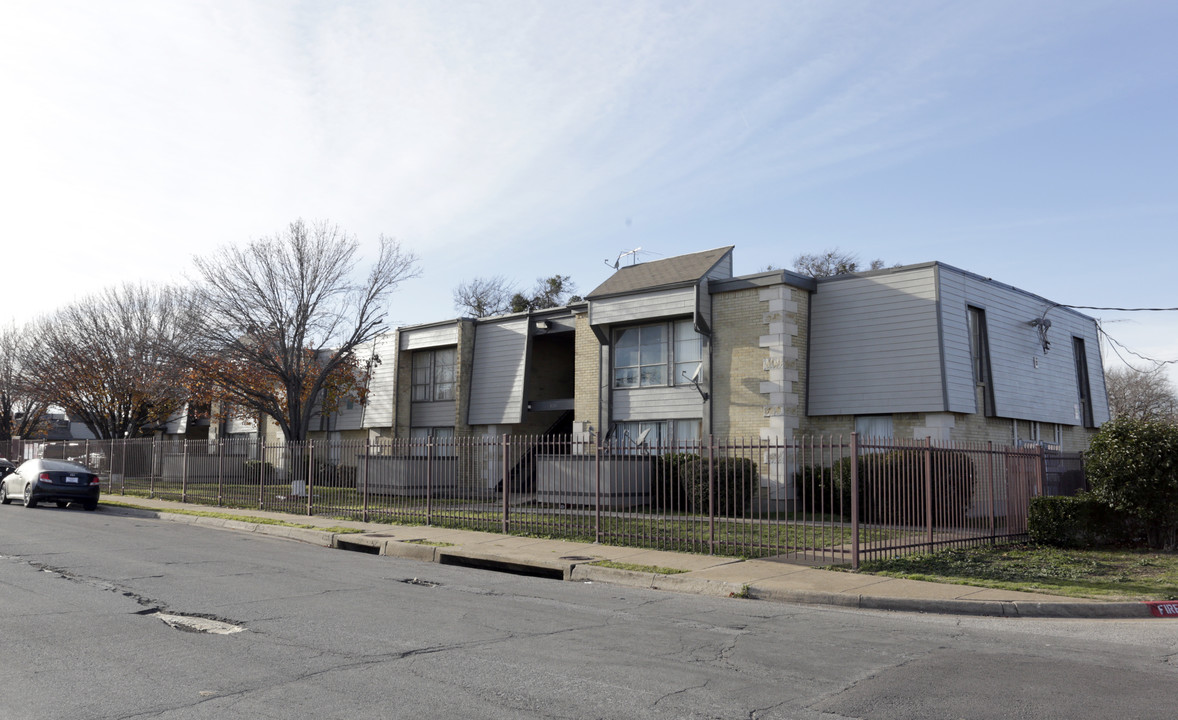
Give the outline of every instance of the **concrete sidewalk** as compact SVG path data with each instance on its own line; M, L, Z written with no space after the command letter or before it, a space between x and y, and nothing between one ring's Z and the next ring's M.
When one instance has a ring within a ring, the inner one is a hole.
M426 526L408 526L357 522L317 516L293 515L268 511L219 508L154 499L114 496L106 500L134 505L144 510L100 504L101 513L155 517L159 519L275 536L330 547L417 560L536 574L573 581L592 582L696 594L868 609L971 615L1047 618L1152 618L1149 606L1142 602L1110 602L1074 599L1038 593L1007 591L831 571L796 563L771 560L751 560L506 535ZM618 569L591 564L603 560L629 565L682 571L670 574ZM242 521L180 514L167 511L184 510L242 516ZM252 522L248 518L264 518L313 528L301 528ZM359 530L354 533L334 533L329 527Z

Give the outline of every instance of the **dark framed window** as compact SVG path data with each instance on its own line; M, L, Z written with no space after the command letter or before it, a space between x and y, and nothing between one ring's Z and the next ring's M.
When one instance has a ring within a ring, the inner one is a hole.
M1073 352L1076 372L1078 404L1080 415L1079 419L1085 428L1095 427L1092 404L1085 344L1083 338L1073 337Z
M614 333L614 388L634 388L689 384L698 379L702 360L702 337L695 331L692 321L688 319L625 328Z
M971 356L974 382L982 397L983 412L986 417L993 417L995 413L995 408L986 316L983 309L968 305L968 315Z
M427 402L451 400L455 399L455 377L456 355L455 348L416 351L412 357L412 401L417 402Z

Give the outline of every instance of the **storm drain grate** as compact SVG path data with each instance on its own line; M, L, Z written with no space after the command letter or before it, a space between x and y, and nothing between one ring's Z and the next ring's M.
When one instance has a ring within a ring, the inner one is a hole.
M337 538L335 542L337 549L368 554L380 555L380 546L348 541Z
M442 554L438 560L440 564L487 570L503 573L532 577L560 580L564 580L564 571L560 569L528 565L498 560L468 557L458 555Z

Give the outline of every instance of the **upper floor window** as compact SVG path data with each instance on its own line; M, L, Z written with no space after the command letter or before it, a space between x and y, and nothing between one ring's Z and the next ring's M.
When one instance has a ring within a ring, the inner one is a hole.
M1083 427L1088 428L1095 427L1090 386L1085 344L1083 338L1073 337L1073 351L1077 383L1077 419L1082 422Z
M702 357L702 341L691 320L681 320L626 328L617 332L614 344L614 388L627 388L662 386L690 383L698 378Z
M416 402L447 401L455 399L455 376L456 354L455 347L445 349L414 351L412 358L412 400Z
M993 388L985 310L969 305L968 311L971 357L975 384L981 390L984 415L990 417L995 415Z

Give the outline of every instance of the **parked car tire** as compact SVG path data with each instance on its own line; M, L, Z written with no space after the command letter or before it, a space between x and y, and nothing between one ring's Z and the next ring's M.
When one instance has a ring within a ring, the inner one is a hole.
M30 484L24 488L23 506L27 508L35 508L38 503L32 496L32 485Z
M11 503L11 498L7 495L6 486L0 481L0 504L6 505Z

